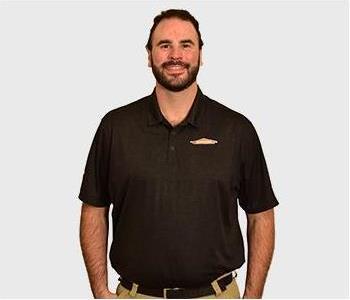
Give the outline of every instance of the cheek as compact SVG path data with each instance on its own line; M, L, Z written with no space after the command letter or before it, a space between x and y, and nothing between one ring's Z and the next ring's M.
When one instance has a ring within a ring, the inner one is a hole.
M195 53L186 53L188 54L184 54L184 60L191 63L192 65L196 65L198 63L199 55Z
M167 55L163 53L154 53L153 55L152 53L152 58L154 65L159 66L166 61L167 61Z

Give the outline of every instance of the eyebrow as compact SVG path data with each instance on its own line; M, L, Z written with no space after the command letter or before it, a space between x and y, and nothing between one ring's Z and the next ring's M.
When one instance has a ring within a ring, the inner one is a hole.
M162 44L171 44L172 42L172 41L168 39L163 39L165 40L161 40L157 43L157 47L158 46ZM180 43L183 44L188 43L194 45L195 45L193 41L190 39L184 39L186 40L181 40Z
M193 41L190 39L185 39L187 40L183 40L179 43L185 44L183 43L188 43L194 45L195 45Z

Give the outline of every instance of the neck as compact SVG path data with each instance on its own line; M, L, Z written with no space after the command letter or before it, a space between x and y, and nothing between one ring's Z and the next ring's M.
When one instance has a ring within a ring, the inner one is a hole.
M197 84L195 81L193 84L184 90L179 92L173 92L166 89L162 86L157 83L156 86L156 94L159 106L161 111L163 115L168 121L172 126L179 124L187 115L194 101L198 88Z

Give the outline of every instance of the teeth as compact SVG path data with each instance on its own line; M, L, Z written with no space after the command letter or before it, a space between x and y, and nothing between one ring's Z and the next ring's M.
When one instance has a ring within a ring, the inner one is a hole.
M166 68L171 69L181 69L184 67L180 66L169 66Z

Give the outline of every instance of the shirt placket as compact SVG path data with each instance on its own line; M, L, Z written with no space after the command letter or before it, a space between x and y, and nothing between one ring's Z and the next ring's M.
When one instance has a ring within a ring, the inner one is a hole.
M170 170L169 170L172 175L172 171L175 167L176 161L176 151L177 153L176 140L178 135L178 131L177 128L170 128L168 132L168 137L167 156L167 164Z

